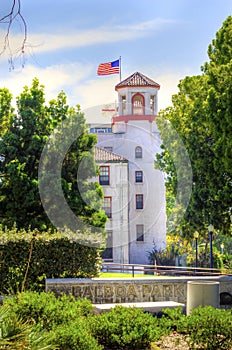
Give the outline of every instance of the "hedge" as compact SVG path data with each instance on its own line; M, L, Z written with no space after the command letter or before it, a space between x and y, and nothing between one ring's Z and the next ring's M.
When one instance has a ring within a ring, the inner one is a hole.
M151 349L159 349L156 345L157 339L160 345L167 335L171 335L174 330L188 343L190 349L231 350L232 338L232 310L215 309L210 306L194 308L189 316L184 315L182 308L172 309L165 309L161 317L152 316L148 313L144 313L142 309L117 306L109 311L97 314L89 299L76 299L72 296L63 295L56 298L53 293L37 292L30 292L18 293L11 298L5 298L3 304L0 308L0 349L5 349L7 340L7 349L19 350L23 349L34 350L50 349L65 350L111 350L115 349L140 350ZM178 345L178 338L174 339L173 348ZM38 339L41 339L41 347L37 347ZM24 338L24 346L21 345ZM27 326L25 334L25 325Z
M0 294L10 294L27 289L40 291L44 290L45 284L45 278L62 278L69 277L88 278L98 276L102 260L100 256L102 251L103 241L102 237L93 236L90 232L80 233L74 234L68 231L62 232L44 232L40 233L36 230L18 230L14 228L10 230L4 229L0 225L0 267L1 271L0 278Z

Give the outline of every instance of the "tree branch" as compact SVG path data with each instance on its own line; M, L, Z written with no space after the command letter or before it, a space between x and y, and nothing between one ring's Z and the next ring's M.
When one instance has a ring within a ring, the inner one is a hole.
M21 12L21 0L13 0L12 5L9 12L0 18L0 24L7 24L6 33L4 37L4 42L2 51L0 51L0 55L8 51L9 53L9 57L8 61L10 66L10 69L14 69L14 55L17 54L24 56L25 52L25 47L27 39L27 24ZM22 25L23 31L23 38L20 47L13 50L12 49L10 43L10 34L12 30L12 26L14 22L19 19L19 21Z

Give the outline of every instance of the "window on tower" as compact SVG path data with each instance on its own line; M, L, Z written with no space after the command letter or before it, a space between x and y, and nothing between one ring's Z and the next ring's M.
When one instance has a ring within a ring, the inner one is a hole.
M105 212L108 218L112 218L112 197L104 197L103 199L102 208Z
M152 95L150 97L150 110L151 114L154 114L155 108L154 109L155 105L155 97L156 96Z
M136 225L136 241L140 242L138 241L143 242L144 240L144 225L138 224L140 225Z
M143 181L143 171L135 171L135 182L138 183L142 183Z
M143 194L136 194L136 209L143 209Z
M132 104L133 110L133 114L139 115L144 114L145 104L144 96L139 93L135 94L132 98Z
M138 146L135 148L135 158L138 158L136 159L141 158L142 158L142 147Z
M122 96L122 114L125 115L126 115L126 96Z
M99 181L100 185L109 185L110 183L110 167L108 166L100 166L100 170Z
M103 133L112 133L112 128L104 127L91 127L90 129L90 133L94 133L98 134Z
M107 237L106 248L103 252L101 256L104 260L111 260L112 262L113 258L113 231L107 231Z

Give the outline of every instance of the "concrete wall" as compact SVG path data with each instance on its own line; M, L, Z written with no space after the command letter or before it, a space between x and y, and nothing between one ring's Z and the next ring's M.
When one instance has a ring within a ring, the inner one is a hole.
M52 291L57 296L63 293L66 294L70 294L76 297L88 298L94 303L110 303L133 302L160 301L175 301L181 303L186 303L187 291L187 281L218 281L220 284L220 292L228 292L232 294L232 276L225 276L221 277L184 277L154 278L108 279L92 278L94 279L46 279L46 292Z

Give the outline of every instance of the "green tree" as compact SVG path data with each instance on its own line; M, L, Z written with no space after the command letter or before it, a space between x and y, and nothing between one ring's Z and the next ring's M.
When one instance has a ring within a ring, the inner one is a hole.
M13 116L13 109L11 105L12 96L8 89L6 88L0 88L0 135L2 135L7 129L9 125L11 117Z
M232 73L232 18L230 15L224 22L222 28L216 33L216 37L209 46L208 53L210 61L204 65L203 70L208 79L207 113L209 126L212 136L213 142L212 147L214 156L213 165L215 176L210 183L212 191L215 191L215 200L221 208L219 212L225 231L228 232L231 226L230 217L232 213L229 208L232 210L232 151L232 83L231 79ZM211 220L215 220L214 216Z
M181 216L179 228L185 235L192 237L193 232L197 230L205 236L207 226L212 222L216 229L228 234L231 233L230 211L232 206L231 152L232 106L232 85L231 81L232 65L232 41L231 37L232 25L232 17L228 17L219 31L209 48L209 62L204 65L202 75L189 77L185 77L179 84L179 92L172 97L173 106L163 111L159 124L163 141L163 151L157 161L159 165L167 174L167 188L169 196L168 209L176 217ZM179 189L181 195L185 195L184 187L185 181L178 175L178 171L184 178L188 171L182 161L182 155L175 140L166 126L170 126L175 130L183 142L190 158L192 170L192 193L190 202L185 213L177 211L173 199L178 194L178 182L182 183L183 188Z
M16 223L17 227L42 229L53 227L45 211L40 198L38 174L39 164L42 152L47 142L56 128L60 143L59 148L65 142L64 133L59 133L57 126L67 120L69 124L75 119L76 127L79 131L79 137L74 138L74 141L64 158L60 179L65 198L74 215L92 223L97 226L104 227L106 216L100 209L102 192L98 184L88 182L88 178L96 176L97 170L93 155L93 148L96 142L95 136L87 133L84 116L80 111L69 107L66 103L66 94L62 92L46 106L45 101L44 88L35 77L30 88L26 87L17 99L18 114L11 118L9 127L0 140L0 153L2 157L0 164L1 181L0 186L0 222L10 228ZM88 171L82 172L82 182L85 186L86 193L79 190L77 175L79 165L85 163ZM83 193L91 198L94 203L86 203L83 197ZM56 189L50 181L50 192L56 197ZM53 161L55 166L56 159L54 157ZM56 156L60 149L56 149ZM83 157L89 160L82 161Z

